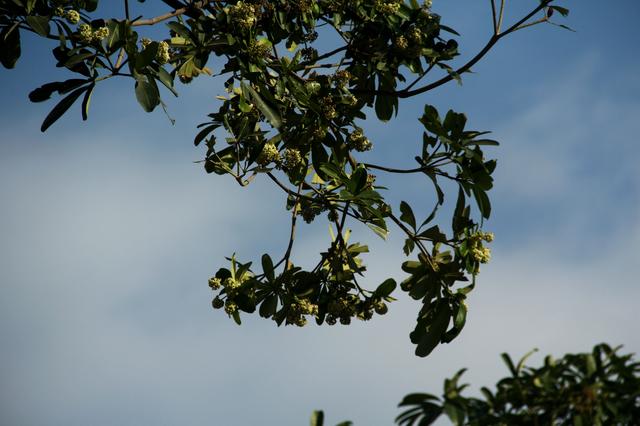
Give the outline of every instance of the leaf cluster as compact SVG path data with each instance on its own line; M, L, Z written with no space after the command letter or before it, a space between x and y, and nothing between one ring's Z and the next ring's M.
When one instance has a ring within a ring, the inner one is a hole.
M385 314L397 287L422 303L411 338L418 356L427 356L438 344L451 342L461 331L467 318L466 295L474 288L480 264L489 261L492 235L481 230L491 213L490 192L496 160L486 159L484 149L499 144L481 132L466 129L466 115L449 110L442 118L434 106L426 105L419 121L424 128L422 141L416 141L413 169L364 162L365 154L383 142L364 132L364 119L392 120L398 113L401 100L422 94L451 81L459 81L502 37L538 23L548 22L554 11L564 16L568 11L549 0L537 1L531 12L503 31L504 1L498 13L492 0L494 34L485 47L458 70L449 65L458 54L457 31L441 23L442 18L431 10L431 1L366 0L207 0L193 1L163 0L169 11L153 18L131 17L128 1L124 1L123 17L94 17L98 0L1 0L0 5L0 61L5 68L13 68L21 55L20 32L29 31L51 41L57 65L74 75L67 80L46 83L29 94L32 102L44 102L58 95L62 97L42 122L43 132L80 100L83 120L87 120L94 90L112 77L131 80L133 92L144 111L150 112L163 105L162 94L178 95L177 86L214 73L225 77L224 87L219 88L218 107L199 128L193 143L206 147L202 163L207 173L229 176L245 187L259 176L270 180L284 192L283 203L291 222L289 241L282 257L262 256L262 271L252 270L252 263L229 258L230 266L220 268L208 283L216 293L212 302L240 324L240 312L257 313L280 324L304 325L310 317L318 324L349 324L353 318L368 320L375 314ZM369 249L359 242L349 242L351 224L360 224L386 239L392 225L406 236L402 251L413 258L402 265L408 277L398 286L393 278L386 279L374 290L366 290L359 282L367 271L362 256ZM333 236L314 267L306 271L294 263L293 248L299 218L309 223L323 217L329 222ZM433 190L433 209L417 215L406 200L397 209L386 200L385 176L419 174ZM454 182L459 191L449 230L434 224L439 210L445 201L442 181ZM154 24L166 26L166 38L157 41L144 37L143 31ZM328 49L324 39L340 40ZM423 82L436 73L441 76L430 83ZM214 56L217 70L211 69Z

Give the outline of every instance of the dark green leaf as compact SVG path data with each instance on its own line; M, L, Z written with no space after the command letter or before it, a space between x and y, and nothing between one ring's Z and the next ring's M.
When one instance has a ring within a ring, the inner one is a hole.
M274 266L271 258L268 254L264 254L261 259L263 271L265 275L269 281L274 281L275 279Z
M390 278L390 279L385 280L382 284L379 285L375 291L375 295L379 297L386 297L390 295L395 289L397 285L395 280Z
M435 305L433 316L428 319L423 320L419 320L416 328L417 334L413 336L412 341L417 344L415 352L417 356L424 357L428 356L440 342L448 327L451 317L451 313L449 305L446 301L442 300Z
M476 200L479 209L483 217L489 219L491 212L491 206L490 201L485 191L482 190L476 187L473 188L474 197Z
M310 426L323 426L324 420L324 416L323 411L313 411L310 421Z
M416 220L413 212L409 204L402 200L400 204L400 209L401 213L400 220L410 225L415 232L416 226Z
M389 121L393 117L394 107L394 97L385 95L377 95L375 103L375 111L378 118L383 121Z
M13 27L4 27L0 33L0 63L6 68L10 69L15 67L15 65L21 54L20 35L18 27L16 23Z
M88 88L83 99L81 113L82 111L82 118L85 122L88 118L88 112L90 104L92 93L95 87L95 82L92 82L88 87Z
M35 32L41 36L46 37L49 33L50 29L49 24L49 18L44 16L36 16L32 15L26 17L26 20L29 25Z
M556 11L562 15L563 17L567 17L568 16L570 12L569 9L563 7L557 6L549 6L549 8Z
M153 80L149 80L147 76L142 76L136 80L135 87L135 91L136 97L139 103L146 112L150 112L154 110L156 106L160 104L160 95L157 86Z
M245 87L251 97L253 102L257 107L260 111L271 124L275 128L279 128L282 124L282 120L280 116L277 111L267 104L263 99L251 86L242 84L244 89Z
M75 90L68 95L59 102L51 111L44 120L41 127L41 131L44 132L67 111L71 106L82 94L88 87L85 86Z

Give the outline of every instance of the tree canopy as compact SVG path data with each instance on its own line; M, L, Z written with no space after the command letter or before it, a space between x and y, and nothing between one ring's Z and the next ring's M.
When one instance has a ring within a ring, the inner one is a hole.
M449 64L459 55L457 33L432 11L431 1L374 0L304 0L192 1L164 0L168 12L154 17L131 17L128 0L123 0L122 17L95 17L98 0L4 0L0 2L0 61L5 68L14 68L22 52L21 33L31 32L51 41L57 66L69 70L71 79L46 83L28 94L32 102L47 102L54 94L62 97L43 121L41 131L47 130L76 102L81 105L82 120L87 120L93 92L114 77L132 79L134 96L147 113L164 106L161 94L178 95L178 85L212 74L228 77L219 93L219 106L199 127L193 143L205 146L204 167L208 173L227 175L245 187L258 177L269 179L281 189L291 223L289 241L281 256L263 255L259 266L231 255L227 266L220 268L208 282L215 294L212 303L240 324L240 312L255 313L281 324L303 326L312 317L319 324L348 324L355 318L363 320L386 313L398 285L393 278L384 279L375 289L362 288L358 280L367 271L362 256L369 247L353 240L348 225L360 222L385 239L392 225L406 236L402 249L409 259L401 265L407 276L398 287L422 304L410 337L418 356L427 356L438 344L452 342L465 326L468 294L474 289L481 264L488 262L493 234L482 229L492 210L489 195L497 162L485 156L485 148L499 145L484 132L466 128L467 116L451 110L443 114L427 104L418 124L425 129L417 150L409 155L416 166L404 169L361 161L361 153L375 149L376 137L365 133L362 123L369 117L388 122L396 117L402 100L415 97L453 81L458 81L504 37L569 12L552 0L533 0L530 12L513 22L505 22L506 1L491 1L488 16L494 31L484 47L459 68ZM297 220L312 222L321 218L329 222L334 236L313 268L304 269L293 262ZM409 200L393 206L385 200L384 175L422 174L433 195L433 208L426 212L414 212ZM440 206L450 197L456 200L448 228L435 224ZM166 37L158 41L144 36L146 29L154 25L165 25ZM457 186L457 194L443 190L443 181ZM210 67L212 54L222 62L218 70Z
M399 426L429 426L445 415L453 425L483 426L496 425L634 425L640 417L640 364L633 359L633 354L619 355L620 347L613 348L606 344L598 344L590 352L564 355L560 360L547 355L542 366L535 368L526 365L526 360L537 351L528 352L516 364L506 352L501 355L510 375L498 381L493 391L486 387L481 388L482 398L466 397L461 394L468 385L459 383L465 369L460 370L451 378L445 380L442 398L426 393L415 393L405 396L398 406L406 409L395 420ZM312 414L311 426L322 426L324 415L320 410ZM347 426L353 423L346 421L337 426Z

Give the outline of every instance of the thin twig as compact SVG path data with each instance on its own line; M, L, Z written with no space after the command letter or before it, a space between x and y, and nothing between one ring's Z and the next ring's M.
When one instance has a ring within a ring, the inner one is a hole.
M501 0L501 3L499 13L499 17L496 29L495 35L499 35L503 21L505 5L505 0Z
M414 241L432 269L435 270L436 268L432 258L420 240L420 239L415 236L397 217L390 213L389 216L392 220L407 236L409 238Z
M282 189L288 194L294 197L305 199L314 202L315 200L311 197L309 197L305 195L296 193L297 192L292 191L279 181L271 172L266 172L267 176L273 181Z
M297 209L299 202L299 197L295 203L292 209L291 225L289 242L283 259L284 263L284 271L288 271L290 263L290 258L295 238L296 227L297 217ZM302 188L302 182L298 187L297 195L299 196Z
M498 30L497 25L497 20L496 9L495 0L490 0L491 4L492 12L492 18L494 33L494 35L496 35Z
M172 12L157 16L153 18L135 21L130 24L133 26L137 26L154 25L158 23L184 14L192 9L196 9L201 8L205 6L209 3L213 1L219 1L217 0L202 0L189 4L191 5L181 8L177 9Z

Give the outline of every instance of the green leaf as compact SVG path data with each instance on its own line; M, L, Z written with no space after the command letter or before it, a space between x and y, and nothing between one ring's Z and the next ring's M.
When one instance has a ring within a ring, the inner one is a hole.
M217 124L213 124L203 128L196 136L194 139L194 145L197 146L211 133L220 126Z
M158 69L157 76L158 74L158 79L173 95L177 97L179 93L175 90L173 76L169 73L162 67L159 67Z
M383 239L386 240L388 236L389 232L388 230L372 223L367 223L367 226L371 229L379 236Z
M0 34L0 62L5 68L10 69L14 68L21 54L20 35L17 22L13 27L4 27Z
M567 17L568 16L570 12L569 9L563 7L557 6L549 6L549 8L560 13L563 17Z
M401 213L400 220L410 225L415 232L416 226L416 220L413 211L409 204L402 200L400 204L400 209Z
M67 111L71 106L89 87L82 87L72 92L60 101L51 111L46 117L43 122L41 127L41 131L44 132Z
M265 299L260 306L259 313L261 317L268 318L274 315L277 309L278 297L276 294L272 294Z
M50 30L49 22L49 18L44 16L35 16L26 16L26 20L29 25L35 32L41 36L45 37L49 34Z
M318 142L314 142L316 143L312 143L311 156L313 167L315 171L322 180L328 180L328 177L322 169L322 166L326 164L329 160L328 154L322 144Z
M88 118L88 112L90 104L92 93L95 87L95 82L92 82L88 87L88 88L83 99L81 112L83 121L86 121Z
M421 238L425 238L437 243L438 242L448 242L446 235L440 231L439 226L435 225L421 232L418 236Z
M510 356L506 353L502 353L501 356L503 360L507 366L513 377L517 377L518 375L518 371L513 363Z
M236 323L237 325L241 325L241 321L239 312L237 311L235 311L232 315L232 317Z
M386 297L390 295L395 289L397 285L395 280L390 278L389 278L379 285L375 291L375 295L379 297Z
M251 97L253 102L261 112L274 128L280 128L282 124L282 120L279 114L270 106L266 103L263 99L252 87L243 83L242 84L243 89L247 90Z
M323 426L324 420L324 416L323 411L322 411L317 410L312 413L310 421L310 426Z
M141 52L136 56L135 65L136 70L141 71L146 67L152 64L156 57L158 49L159 43L157 42L152 42Z
M272 260L268 254L264 254L261 259L263 271L265 275L269 281L275 281L274 266Z
M476 140L472 140L468 142L468 145L489 146L499 146L499 142L489 139L480 139Z
M403 248L403 252L408 256L412 253L415 248L415 242L414 240L410 238L406 238L405 241Z
M588 378L589 377L591 377L597 370L595 359L592 354L586 354L585 357L586 369Z
M481 189L477 187L473 187L473 193L477 203L479 209L483 217L489 219L491 212L491 204L486 192Z
M136 79L135 90L136 97L139 103L146 112L150 112L154 110L156 106L160 104L160 97L159 92L154 80L149 80L148 76L141 76Z
M64 94L88 82L86 79L70 79L63 82L53 82L45 84L42 86L33 90L29 95L30 101L36 103L48 100L54 92L58 92L60 94Z
M448 302L442 300L435 305L433 316L428 319L420 319L412 335L412 342L417 344L415 352L417 356L422 357L428 356L440 342L448 327L451 317L451 311Z
M394 97L385 95L377 95L375 103L375 111L378 118L382 121L389 121L393 117L394 107Z
M121 22L114 20L108 20L107 26L109 29L109 35L107 39L107 45L109 49L112 49L120 43L122 34L121 33Z

